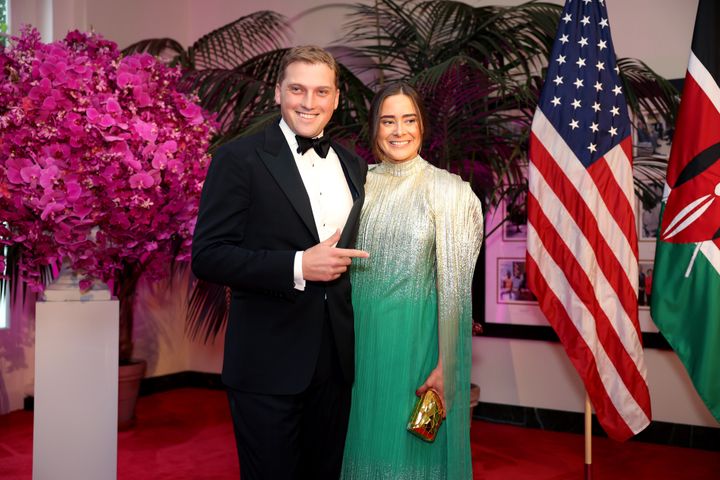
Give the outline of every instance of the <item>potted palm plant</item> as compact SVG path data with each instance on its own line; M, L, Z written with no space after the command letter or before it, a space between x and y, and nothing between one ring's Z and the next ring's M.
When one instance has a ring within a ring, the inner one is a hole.
M475 6L452 0L378 0L371 4L349 5L345 36L331 47L341 64L341 103L329 127L334 137L343 140L370 161L370 149L366 142L367 106L375 88L385 81L403 78L417 85L426 99L432 134L423 151L426 159L469 180L486 208L495 208L504 200L523 196L527 190L525 171L528 133L562 7L545 2L530 2L513 7ZM127 52L146 51L167 57L167 62L184 66L183 87L197 90L203 107L218 114L221 130L213 145L256 131L277 114L272 98L278 63L285 51L280 46L287 37L288 25L278 13L263 11L242 17L204 36L185 51L174 39L148 39L128 47ZM670 123L677 107L677 91L638 59L618 59L621 78L636 124L643 124L648 114L661 116ZM227 292L220 287L198 282L192 294L186 331L209 341L223 329ZM638 158L634 166L645 175L665 171L662 162L652 158ZM647 188L646 181L636 181L636 189L642 193ZM507 216L523 215L523 211L510 211Z
M200 192L209 160L208 147L215 126L193 97L178 90L179 72L147 54L121 56L116 45L95 34L72 32L63 40L44 45L37 31L27 26L0 54L0 123L4 132L0 145L0 219L0 237L6 251L0 258L6 269L0 292L14 300L13 290L20 284L39 294L63 266L79 275L79 289L86 290L95 282L105 283L120 302L121 331L120 363L132 363L133 298L140 276L158 278L168 275L173 262L188 259Z

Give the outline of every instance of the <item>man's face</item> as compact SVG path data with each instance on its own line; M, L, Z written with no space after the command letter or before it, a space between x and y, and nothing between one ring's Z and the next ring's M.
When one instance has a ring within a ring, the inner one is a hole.
M335 74L329 66L321 63L313 64L302 62L294 62L287 66L284 78L280 84L276 85L275 94L275 102L280 105L282 117L294 133L306 137L315 137L321 133L329 121L339 102L339 92L335 84Z

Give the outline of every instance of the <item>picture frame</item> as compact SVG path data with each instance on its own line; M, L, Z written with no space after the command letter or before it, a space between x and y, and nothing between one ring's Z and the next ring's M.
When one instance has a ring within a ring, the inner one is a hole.
M537 304L537 299L527 286L525 258L515 258L501 257L497 259L497 272L496 287L497 295L496 299L498 304L509 304L514 303Z
M638 198L639 205L638 212L638 240L646 242L655 242L660 226L660 214L662 201L663 187L656 184L651 184L646 187L653 192L654 199L648 199Z
M502 230L502 237L504 242L526 242L527 238L527 217L525 204L526 200L526 193L521 193L513 199L507 198L503 200L502 204L503 208L502 210L503 218L507 218L510 211L510 215L504 223Z
M640 260L638 265L639 269L638 307L642 310L649 310L650 306L650 300L652 284L652 275L654 268L654 260ZM650 288L650 294L647 293Z

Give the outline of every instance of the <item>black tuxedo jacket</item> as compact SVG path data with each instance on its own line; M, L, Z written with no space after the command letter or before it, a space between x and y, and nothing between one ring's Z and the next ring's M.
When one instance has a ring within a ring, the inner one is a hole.
M354 328L350 281L347 272L333 282L307 282L304 292L294 289L293 265L295 253L320 242L309 199L293 156L278 124L274 123L261 133L231 142L220 148L213 157L203 189L192 249L192 270L198 278L228 286L232 289L229 321L226 334L222 378L226 385L241 391L280 395L300 393L309 385L318 356L326 305L344 378L351 384L354 376ZM331 144L340 159L354 202L337 247L349 248L353 246L357 232L357 222L364 198L363 188L368 167L364 161L338 144Z

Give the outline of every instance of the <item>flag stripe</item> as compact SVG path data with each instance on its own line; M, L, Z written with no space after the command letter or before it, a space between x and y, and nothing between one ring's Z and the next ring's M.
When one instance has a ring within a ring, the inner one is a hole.
M633 191L632 168L621 146L616 146L601 159L589 167L588 171L609 212L613 212L612 219L614 219L620 233L626 237L636 259L638 255L637 249L632 247L637 244L637 233L633 227L636 223L635 216L635 211L626 193ZM630 136L620 144L631 144ZM609 228L613 227L612 223Z
M718 113L720 113L720 89L715 79L691 50L687 74L691 76L698 86L714 106Z
M592 399L596 414L599 418L603 418L606 429L616 433L613 438L620 440L624 440L630 437L633 433L626 422L622 421L604 389L594 357L574 327L559 298L555 296L542 275L536 275L533 279L534 285L533 289L540 300L543 311L553 311L558 313L553 318L557 323L553 325L564 345L575 345L575 351L567 352L571 361L578 372L582 372L583 380L587 379L585 388ZM533 255L528 254L526 266L529 272L538 272L540 267L535 263Z
M621 370L624 383L630 385L642 380L645 369L642 355L636 355L641 349L641 342L634 318L627 315L617 296L603 294L613 290L611 283L601 270L594 267L599 263L594 250L587 241L583 233L574 222L568 220L569 216L562 203L539 172L533 172L530 176L532 183L530 190L539 194L531 196L533 201L528 203L528 218L535 231L545 232L538 242L534 242L532 248L541 243L545 252L553 258L555 263L566 266L564 275L567 286L573 289L574 296L584 304L585 309L574 313L585 315L588 311L591 316L577 317L575 321L583 324L583 328L578 327L583 333L583 337L588 338L596 333ZM557 208L546 208L555 204ZM529 168L534 169L534 163ZM573 239L569 243L566 239ZM564 295L558 292L557 296Z
M720 16L720 4L715 0L706 1L701 0L698 5L695 25L692 42L692 50L699 60L713 77L716 84L720 82L720 58L718 58L718 45L720 45L720 29L718 23Z
M588 392L595 400L593 403L597 416L604 419L604 427L612 432L615 439L624 440L646 427L649 422L649 402L635 400L635 396L626 386L625 382L617 382L619 372L594 331L594 325L586 320L592 320L592 313L586 310L583 301L578 298L565 276L566 269L561 269L548 252L542 248L539 242L528 248L528 280L532 282L533 289L541 300L543 311L553 311L552 323L576 369L582 372ZM537 235L533 225L528 225L528 232ZM535 201L529 198L529 206ZM587 323L579 323L581 318ZM642 376L639 382L644 383ZM568 305L573 307L568 311Z

